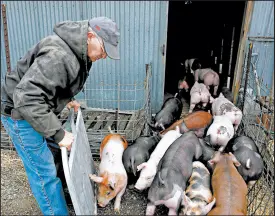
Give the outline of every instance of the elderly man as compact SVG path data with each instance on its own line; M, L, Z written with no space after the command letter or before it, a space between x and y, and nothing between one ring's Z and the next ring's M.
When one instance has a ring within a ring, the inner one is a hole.
M73 101L74 96L82 90L88 76L92 63L107 56L113 59L119 59L118 45L119 33L116 23L105 17L98 17L90 20L82 21L68 21L55 24L54 31L57 34L46 37L28 51L25 56L18 61L15 70L6 74L5 81L2 87L1 105L1 120L15 147L18 154L23 162L33 194L37 201L41 210L44 215L67 215L68 213L61 182L56 173L56 169L53 156L47 145L47 139L51 139L60 146L65 146L70 150L73 140L73 135L62 129L61 124L56 115L62 111L66 105L73 107L77 110L79 104Z

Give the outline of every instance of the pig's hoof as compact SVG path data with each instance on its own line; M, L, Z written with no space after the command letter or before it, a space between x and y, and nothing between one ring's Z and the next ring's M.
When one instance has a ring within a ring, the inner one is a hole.
M120 214L120 209L118 208L116 208L114 209L115 213Z

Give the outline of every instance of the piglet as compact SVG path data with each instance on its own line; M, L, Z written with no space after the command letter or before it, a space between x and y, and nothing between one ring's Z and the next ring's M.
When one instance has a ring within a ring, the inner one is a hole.
M246 199L247 191L247 186L243 179L237 170L235 166L240 166L240 164L232 153L227 154L216 154L214 158L208 162L213 166L214 170L211 180L213 191L213 195L216 199L216 204L214 208L207 215L247 215L247 203Z
M156 115L154 119L154 124L152 125L151 123L147 122L151 129L155 131L159 131L163 130L168 127L175 121L179 119L182 112L183 105L178 95L178 93L176 93L174 97L170 98L167 99L164 103L161 109Z
M141 170L139 178L135 185L135 188L140 191L145 189L151 186L152 183L157 171L157 167L159 163L159 162L169 147L175 140L181 136L181 134L179 130L179 127L177 125L176 130L171 130L166 133L162 138L155 149L151 155L149 160L137 166L137 170L139 171Z
M234 130L233 126L231 122L228 118L227 116L214 116L213 118L213 122L210 126L207 131L206 136L204 139L205 142L211 146L215 148L218 147L218 151L220 152L224 152L223 151L231 138L234 136Z
M127 176L126 171L123 165L122 160L122 155L125 149L127 148L128 144L124 137L118 134L114 134L110 129L108 130L112 133L104 137L100 146L100 159L101 159L99 167L99 176L89 174L90 179L98 184L98 190L97 199L99 207L104 207L115 197L115 201L114 208L117 213L120 209L121 198L125 191L127 184L128 179Z
M208 102L212 103L214 99L209 92L209 91L203 83L198 83L197 80L191 89L190 94L191 98L190 103L190 105L189 113L192 113L193 110L196 105L197 104L201 102L202 102L203 107L207 107L206 106Z
M187 115L187 116L179 120L174 123L168 128L160 132L160 135L165 135L168 131L173 130L175 130L176 126L179 126L180 128L180 133L184 133L190 131L194 131L195 133L198 137L202 137L203 136L206 129L211 123L213 119L211 114L207 112L203 111L197 111Z
M182 203L183 207L179 215L206 215L212 208L215 203L215 197L212 201L212 195L210 183L210 174L208 170L201 162L197 161L195 161L192 166L193 168L192 174L189 180L189 185L186 191L186 194L183 195L183 199Z
M200 59L194 58L192 59L186 59L185 62L185 72L188 73L190 69L190 71L193 75L194 73L194 71L201 68L201 64L199 60Z
M216 96L219 85L220 79L219 81L219 76L216 72L209 68L204 68L206 69L199 69L195 70L194 74L195 80L196 81L203 81L203 82L209 90L211 88L208 86L214 86L214 90L213 95Z
M148 202L146 210L146 215L153 215L155 211L156 206L163 204L170 209L168 215L177 215L180 206L182 201L182 197L185 190L187 182L190 177L192 173L192 164L193 160L197 160L201 155L201 150L198 139L194 132L191 131L184 134L174 141L174 142L168 149L165 153L158 166L158 171L148 192Z
M137 166L148 160L151 154L155 148L158 142L160 141L161 137L156 134L157 135L151 136L141 136L136 139L132 145L131 145L124 151L122 159L125 168L128 174L133 174L135 177L137 174Z
M237 131L238 127L241 122L242 118L242 113L240 109L238 108L231 102L227 99L226 99L222 93L220 93L219 97L214 99L214 100L212 104L212 112L213 116L219 116L223 115L228 117L234 126L235 132Z
M264 168L264 165L263 160L259 153L258 147L257 147L255 142L249 137L245 136L239 136L230 140L226 148L227 153L228 152L232 152L239 162L240 162L241 166L238 166L237 169L248 185L249 186L251 186L260 178Z

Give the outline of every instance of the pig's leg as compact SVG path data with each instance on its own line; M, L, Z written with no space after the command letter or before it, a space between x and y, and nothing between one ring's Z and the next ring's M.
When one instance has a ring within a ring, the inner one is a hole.
M177 215L177 212L174 210L176 209L170 208L168 214L169 215Z
M203 107L206 107L207 103L202 103Z
M234 127L234 131L236 134L236 132L238 128L239 124L235 124Z
M213 95L216 96L217 94L218 89L219 85L215 85L217 86L214 86L214 90Z
M196 104L192 103L190 105L189 113L193 113L192 112Z
M226 146L222 146L218 149L218 150L221 154L224 150Z
M154 215L156 207L153 203L149 202L147 205L146 211L146 215Z
M122 196L125 192L127 184L123 187L123 188L117 195L116 197L114 206L115 208L114 207L115 212L118 212L119 214L120 209L120 205Z

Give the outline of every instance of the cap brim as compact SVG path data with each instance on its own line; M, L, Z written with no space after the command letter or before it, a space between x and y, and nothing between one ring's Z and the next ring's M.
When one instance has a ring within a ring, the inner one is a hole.
M119 60L120 59L118 46L114 46L104 41L104 47L107 54L109 58L116 60Z

